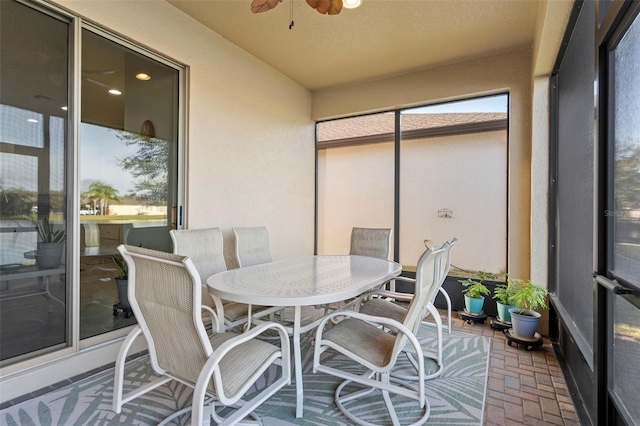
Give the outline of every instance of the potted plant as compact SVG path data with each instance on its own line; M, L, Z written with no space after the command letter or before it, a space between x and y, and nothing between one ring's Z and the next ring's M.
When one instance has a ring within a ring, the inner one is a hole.
M510 324L512 320L509 309L516 307L513 301L513 295L514 295L517 283L515 279L507 278L507 282L498 284L495 288L493 299L496 299L497 314L500 321L504 323Z
M512 318L513 332L520 337L529 338L534 338L540 316L542 315L535 309L547 307L546 298L548 293L547 289L528 280L516 279L512 279L509 285L514 286L513 294L511 300L516 307L509 309Z
M45 269L57 268L60 263L64 249L65 233L65 229L54 229L50 222L49 216L45 215L34 223L38 233L39 239L35 256L38 267Z
M464 295L465 303L465 310L471 314L481 314L484 303L484 295L489 295L490 291L483 283L485 280L492 279L493 275L479 270L477 279L469 278L459 281L464 288L462 291Z
M112 259L117 267L117 275L115 278L117 284L119 303L114 306L114 317L120 310L124 311L126 319L131 316L131 307L128 298L128 265L124 259L117 255L113 255Z

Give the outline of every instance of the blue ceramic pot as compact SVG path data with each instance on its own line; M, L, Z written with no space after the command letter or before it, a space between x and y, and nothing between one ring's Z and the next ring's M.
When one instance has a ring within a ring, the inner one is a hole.
M464 296L465 302L465 309L468 313L475 314L481 314L484 302L484 297L478 298L472 298L466 295Z
M506 323L511 323L512 321L511 315L509 311L509 309L516 307L513 305L506 305L498 301L496 302L498 318L503 322Z
M539 320L541 314L535 311L527 310L521 310L516 307L509 310L511 314L513 331L518 336L530 339L534 338Z

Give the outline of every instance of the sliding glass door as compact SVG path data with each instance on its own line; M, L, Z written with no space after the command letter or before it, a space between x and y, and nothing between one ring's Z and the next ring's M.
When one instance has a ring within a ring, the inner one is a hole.
M171 252L170 229L182 226L179 192L183 173L179 157L184 138L180 135L184 72L182 66L74 17L40 3L6 0L0 4L0 367L9 366L67 348L65 354L119 337L136 321L128 305L126 274L116 247L123 243Z
M10 359L15 361L70 345L70 291L68 269L68 208L67 157L69 148L67 107L69 96L68 80L70 23L63 18L11 1L1 1L0 9L0 366Z
M106 35L84 28L82 35L80 158L80 339L87 338L136 323L128 302L126 277L116 248L121 242L170 252L172 248L168 232L171 227L176 227L178 140L178 95L179 71L117 42Z

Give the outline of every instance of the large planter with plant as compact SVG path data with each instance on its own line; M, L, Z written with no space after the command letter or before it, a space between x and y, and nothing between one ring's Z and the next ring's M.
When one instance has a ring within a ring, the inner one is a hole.
M64 249L65 233L64 229L53 229L50 223L49 216L44 216L36 222L36 227L40 241L38 241L35 256L37 267L44 269L50 269L57 268L61 262Z
M480 271L477 279L468 278L464 280L460 280L460 282L464 288L462 291L464 295L465 305L465 312L472 314L481 314L484 303L485 296L490 294L489 290L483 283L486 279L490 278L490 274Z
M511 324L512 320L509 309L516 307L512 300L515 289L515 285L512 284L513 279L508 279L507 283L500 283L495 287L493 299L496 299L497 315L499 320L504 323Z
M546 300L548 292L545 287L532 283L528 280L514 279L508 284L514 287L512 301L517 307L509 309L512 320L513 332L515 335L529 339L533 339L535 335L539 319L542 315L535 309L547 307Z

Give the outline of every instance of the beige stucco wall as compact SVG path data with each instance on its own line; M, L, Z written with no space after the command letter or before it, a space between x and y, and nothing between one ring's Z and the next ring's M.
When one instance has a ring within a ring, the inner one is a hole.
M428 245L437 245L456 236L459 241L452 254L452 264L466 270L482 270L497 273L506 269L506 188L507 144L505 131L493 131L404 141L401 146L400 261L404 266L414 266L425 249L424 240L429 239ZM393 228L394 218L393 204L394 188L394 143L383 143L321 150L318 159L319 221L318 252L322 254L348 253L352 226ZM438 209L448 208L454 212L451 218L439 218Z
M321 150L318 153L318 254L349 254L351 229L355 226L373 228L394 228L394 144L390 142Z
M463 98L473 95L493 94L508 91L510 95L509 122L508 177L508 271L515 276L528 278L530 273L531 161L531 123L532 111L531 48L475 60L348 86L327 89L314 92L312 100L312 119L319 120L403 107Z
M536 124L532 132L532 195L531 218L531 280L546 287L548 282L549 216L548 212L549 194L549 113L550 82L548 77L539 77L534 79L534 93L532 122Z
M232 237L230 227L238 226L266 225L270 231L272 255L276 259L313 253L314 229L315 176L313 167L315 151L314 124L310 118L311 96L308 91L215 33L163 1L87 1L59 0L59 4L100 24L189 67L188 113L187 186L186 220L188 228L221 227L226 237Z

